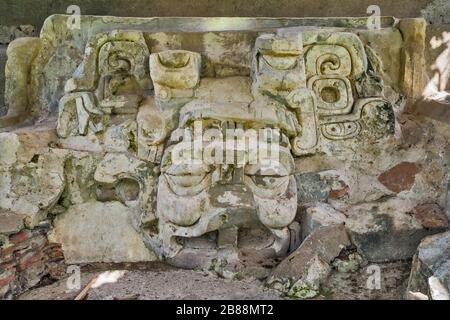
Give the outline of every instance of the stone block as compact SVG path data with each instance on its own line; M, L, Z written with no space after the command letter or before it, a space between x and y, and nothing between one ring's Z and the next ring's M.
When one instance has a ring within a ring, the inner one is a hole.
M346 247L350 245L350 241L346 232L344 224L322 227L308 236L299 247L287 257L277 266L273 269L267 282L267 285L281 291L289 296L297 298L311 298L319 294L320 286L326 278L331 269L330 264L340 253Z
M24 226L24 216L11 213L7 211L0 211L0 234L12 234L20 231Z
M346 216L332 207L331 205L324 203L318 202L311 206L307 207L301 215L302 237L304 239L309 235L313 233L320 228L332 225L339 225L345 223Z
M430 236L423 239L418 248L413 260L412 268L406 293L417 292L422 294L433 300L450 300L450 231Z
M380 262L411 258L414 254L418 245L423 238L432 234L444 231L443 227L431 228L425 228L414 215L413 211L416 204L410 201L394 198L385 202L365 204L355 206L347 213L348 217L346 223L351 240L361 254L368 260L372 262Z
M128 262L151 261L157 259L154 255L144 244L142 238L133 226L132 217L132 212L125 206L119 202L108 202L104 203L93 201L70 207L66 212L58 216L55 221L55 227L50 238L51 242L61 243L65 258L67 263L112 262Z
M417 219L422 225L424 228L431 229L447 229L449 226L449 219L440 206L434 203L429 204L425 204L417 205L414 209L414 214Z
M329 264L333 259L337 257L344 248L350 245L350 241L345 230L345 226L342 224L324 227L317 230L305 239L299 248L292 253L286 258L273 270L272 275L276 277L285 278L292 278L299 279L303 276L307 269L308 263L317 256L320 259Z

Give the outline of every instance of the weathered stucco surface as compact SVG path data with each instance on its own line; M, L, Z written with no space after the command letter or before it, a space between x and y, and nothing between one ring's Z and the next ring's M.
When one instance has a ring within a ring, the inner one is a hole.
M450 129L448 121L427 117L414 112L421 101L426 84L426 22L422 19L382 18L379 30L367 28L367 18L210 18L132 18L81 16L80 29L69 29L66 15L53 15L45 21L39 38L20 38L9 44L5 94L9 109L0 122L0 232L6 249L16 233L49 224L48 241L61 247L66 263L165 261L178 267L207 269L229 278L254 274L285 295L298 298L316 297L331 270L356 270L365 262L385 262L412 258L423 238L448 230L448 194L450 150ZM9 292L10 272L4 278L4 293ZM339 256L347 250L354 251L347 262ZM272 271L264 266L277 265Z

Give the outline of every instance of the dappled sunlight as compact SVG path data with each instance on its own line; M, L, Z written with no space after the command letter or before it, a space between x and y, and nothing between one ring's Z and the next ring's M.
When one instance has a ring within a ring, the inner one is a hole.
M92 288L97 288L105 284L114 283L115 283L126 274L127 271L123 270L116 270L114 271L107 271L100 274L95 281L92 286Z
M425 87L423 94L424 98L432 99L441 100L443 96L447 96L450 88L450 32L446 32L444 31L440 37L433 36L429 44L433 50L440 50L442 51L430 67L430 69L434 74Z

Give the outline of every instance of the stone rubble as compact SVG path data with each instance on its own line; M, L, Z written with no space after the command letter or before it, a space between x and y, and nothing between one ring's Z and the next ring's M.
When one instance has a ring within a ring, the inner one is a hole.
M411 275L408 282L407 293L407 298L409 293L420 293L433 300L450 300L450 231L427 237L422 240L413 259Z
M327 277L331 268L330 263L340 254L342 250L351 245L343 224L336 224L319 228L309 235L296 250L287 257L277 266L273 270L268 280L268 286L278 290L290 297L303 298L311 298L319 294L320 286Z

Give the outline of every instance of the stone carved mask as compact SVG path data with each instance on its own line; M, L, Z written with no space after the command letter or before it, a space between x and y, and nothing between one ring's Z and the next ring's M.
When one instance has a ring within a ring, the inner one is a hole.
M249 153L241 149L237 142L225 136L223 141L213 147L211 141L202 141L204 145L203 154L198 161L173 161L176 148L185 144L188 148L191 144L184 141L176 142L165 150L161 166L161 176L159 180L156 213L160 221L160 235L162 235L162 251L166 257L174 257L182 247L176 240L176 237L199 237L213 231L231 234L230 243L223 243L219 245L227 245L237 244L237 228L265 228L273 234L273 242L268 246L278 254L286 253L290 237L288 227L295 217L297 205L297 190L294 176L294 160L288 147L280 143L277 148L278 157L272 157L271 150L264 155L259 155L254 159L249 159ZM203 133L213 130L217 132L225 126L239 127L240 123L216 121L208 124L214 128L206 127ZM225 148L223 155L217 156ZM240 151L243 157L238 157ZM207 154L212 156L207 159Z
M392 108L376 90L363 90L354 83L367 74L368 64L364 47L355 33L315 31L263 34L256 38L248 65L250 77L236 70L225 76L208 74L209 54L177 49L152 52L148 49L142 32L115 32L98 36L90 42L81 70L66 85L66 95L61 99L58 132L62 138L105 133L105 149L107 153L102 164L116 167L115 162L123 164L116 177L111 178L106 171L96 175L97 182L107 184L107 189L98 191L101 197L115 187L116 197L135 212L134 220L146 243L159 257L185 267L203 267L226 251L237 253L239 249L267 250L273 256L282 255L295 247L299 231L295 219L297 208L297 186L293 175L295 170L294 157L309 155L320 152L333 153L337 146L351 146L356 143L359 136L379 138L391 134L393 130ZM270 147L260 145L258 133L271 131ZM100 61L95 74L89 74L86 66L94 65ZM127 153L127 158L119 159L112 153ZM226 134L231 128L235 137ZM187 153L191 162L184 162ZM199 155L195 146L201 145ZM132 179L124 182L118 178ZM260 154L261 148L268 152Z

